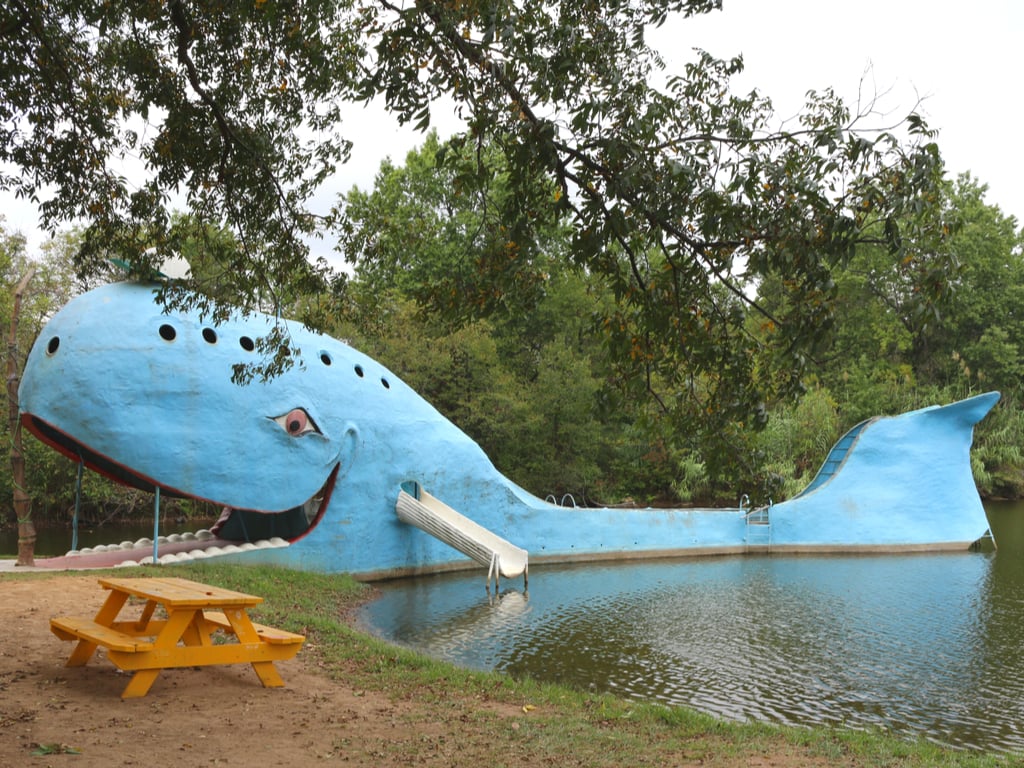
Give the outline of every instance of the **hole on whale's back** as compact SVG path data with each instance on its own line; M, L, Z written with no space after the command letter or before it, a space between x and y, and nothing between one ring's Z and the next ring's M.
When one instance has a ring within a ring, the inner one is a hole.
M60 338L54 335L49 341L47 345L47 353L51 355L55 354L58 349L60 345Z

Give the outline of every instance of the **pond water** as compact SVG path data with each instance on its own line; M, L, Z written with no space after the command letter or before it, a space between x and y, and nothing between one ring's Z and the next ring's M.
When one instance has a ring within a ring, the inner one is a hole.
M78 537L78 548L83 548L126 541L136 541L143 538L153 539L153 520L146 522L122 523L112 523L97 527L80 526ZM55 526L37 527L37 539L34 552L37 557L45 557L63 555L72 548L72 532L70 527ZM161 536L196 530L211 525L213 520L200 520L178 521L162 518L159 531ZM13 556L17 554L18 531L13 527L0 529L0 554Z
M522 581L506 582L498 596L487 595L480 571L380 584L381 597L362 611L361 619L369 630L387 639L463 666L501 671L637 699L683 705L735 720L754 719L793 725L832 724L855 728L877 727L962 748L998 751L1024 751L1024 658L1020 634L1024 623L1024 504L990 504L988 510L1000 548L998 552L869 556L742 556L531 569L529 594L521 592Z

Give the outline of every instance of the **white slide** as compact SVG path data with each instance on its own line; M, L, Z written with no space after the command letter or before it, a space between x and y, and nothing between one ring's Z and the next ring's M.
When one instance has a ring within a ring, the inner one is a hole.
M404 490L400 491L396 505L396 512L399 519L428 533L458 550L489 569L488 585L493 572L496 582L499 575L510 578L528 574L528 552L516 546L461 514L420 488L417 499Z

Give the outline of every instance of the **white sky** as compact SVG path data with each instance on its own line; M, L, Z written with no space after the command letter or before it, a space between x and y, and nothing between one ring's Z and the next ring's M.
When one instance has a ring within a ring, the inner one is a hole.
M696 46L724 59L742 53L746 71L734 84L739 93L755 88L773 99L779 119L790 117L801 107L807 90L832 87L848 101L854 101L867 72L866 90L886 93L881 104L893 119L903 118L920 99L919 111L939 133L938 140L950 176L969 170L990 189L987 200L1024 224L1024 139L1024 109L1017 89L1024 72L1024 4L1017 0L864 0L852 4L827 0L724 0L724 10L690 20L671 20L650 39L668 60L670 70L679 70ZM352 160L319 197L328 204L354 185L369 189L381 159L389 155L397 164L424 136L402 127L380 110L355 108L343 133L355 141ZM42 241L32 206L0 194L0 208L8 228L28 235L31 249ZM438 108L433 121L443 137L456 128L455 120ZM331 258L331 243L313 243L314 254Z
M967 170L990 188L987 201L1024 224L1024 110L1019 89L1024 72L1024 3L1016 0L864 0L848 4L825 0L724 0L723 11L677 25L683 34L671 36L676 50L698 46L721 58L743 53L745 69L741 92L754 87L772 98L779 116L790 116L801 106L806 90L832 87L849 102L857 96L858 85L866 70L879 92L890 91L884 102L893 117L903 117L921 97L920 113L939 134L937 140L951 177ZM657 45L666 54L670 47Z

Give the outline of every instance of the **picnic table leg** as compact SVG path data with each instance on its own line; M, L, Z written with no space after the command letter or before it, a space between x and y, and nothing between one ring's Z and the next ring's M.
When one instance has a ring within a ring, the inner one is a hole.
M262 642L247 613L244 609L227 609L225 613L239 642L244 643L257 643ZM264 687L284 687L284 682L273 663L269 661L262 662L251 662L252 667Z
M96 643L83 639L79 639L66 664L67 667L85 666L95 652L98 647Z
M125 699L136 698L145 696L161 671L160 669L149 669L136 671L122 693L120 698Z
M183 609L170 612L163 628L154 640L152 653L175 648L201 612L195 609ZM122 693L121 698L125 699L142 697L146 695L163 668L156 668L137 670Z
M136 623L136 628L141 631L146 629L153 617L157 603L153 600L148 600Z
M264 688L277 687L284 687L285 684L273 662L252 662L252 666Z
M182 636L184 643L190 646L210 646L212 643L209 628L204 620L202 611L197 611L194 615L192 620L186 628Z
M111 591L104 603L95 616L94 621L104 626L111 626L128 598L128 594L117 591ZM97 649L97 644L81 638L77 643L66 664L67 667L83 666L87 663Z

